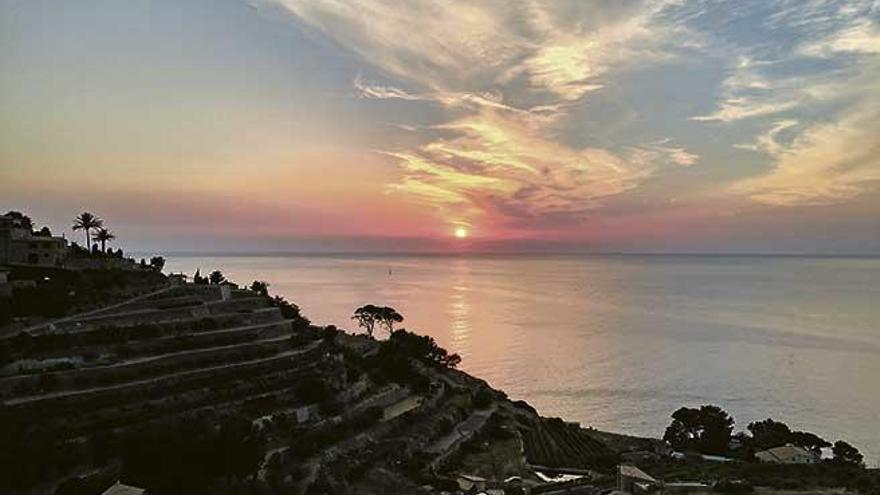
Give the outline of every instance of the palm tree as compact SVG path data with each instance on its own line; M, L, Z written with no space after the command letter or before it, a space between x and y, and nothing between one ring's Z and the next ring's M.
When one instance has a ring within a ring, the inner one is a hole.
M115 239L115 235L110 231L105 228L101 227L97 231L95 235L95 240L101 243L101 248L104 253L106 253L106 242L111 241Z
M103 220L88 212L83 212L76 218L72 228L75 230L84 230L86 238L86 249L90 251L91 245L90 233L92 229L98 229L103 227Z

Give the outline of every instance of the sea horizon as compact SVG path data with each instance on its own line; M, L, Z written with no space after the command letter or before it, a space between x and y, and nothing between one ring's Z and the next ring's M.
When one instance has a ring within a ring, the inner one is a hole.
M871 259L880 258L880 253L831 253L819 252L815 253L799 252L680 252L603 251L593 252L569 251L438 251L370 251L351 250L333 251L288 251L232 250L208 251L186 250L182 251L170 250L140 251L136 249L129 254L133 256L161 255L171 257L196 257L213 256L236 257L332 257L337 256L382 257L418 256L431 257L464 257L471 256L480 257L495 256L528 257L555 256L566 257L612 256L629 257L731 257L754 258L766 257L771 258L862 258Z

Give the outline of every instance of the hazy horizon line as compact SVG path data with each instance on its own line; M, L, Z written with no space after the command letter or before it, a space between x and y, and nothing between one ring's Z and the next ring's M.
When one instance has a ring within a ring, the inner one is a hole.
M356 250L336 251L243 251L239 250L225 251L159 251L132 251L133 256L157 255L179 257L326 257L347 256L370 257L457 257L508 256L635 256L648 257L652 256L701 257L753 257L851 258L880 258L880 253L779 252L682 252L642 251L383 251L360 251Z

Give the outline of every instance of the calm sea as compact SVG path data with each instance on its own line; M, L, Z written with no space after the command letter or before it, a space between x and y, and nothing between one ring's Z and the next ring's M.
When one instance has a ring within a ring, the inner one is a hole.
M391 305L405 315L404 327L434 336L441 345L463 356L462 368L536 407L544 415L559 416L599 428L641 435L661 436L672 411L683 405L719 404L731 413L740 429L755 420L771 417L830 440L845 438L865 453L871 466L880 463L880 258L763 257L747 256L336 256L169 256L167 270L189 273L219 269L238 284L267 279L271 291L297 303L312 321L355 330L349 318L354 308L367 303Z

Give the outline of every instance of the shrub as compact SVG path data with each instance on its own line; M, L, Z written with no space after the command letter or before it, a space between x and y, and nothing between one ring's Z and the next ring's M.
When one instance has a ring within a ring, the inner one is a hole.
M302 315L299 307L295 304L289 302L281 296L276 296L271 299L272 305L280 309L282 316L287 319L291 319L295 320L295 326L300 327L300 328L309 326L311 322L306 317Z
M749 482L735 479L723 479L714 484L713 490L720 493L748 493L754 491L754 488Z
M331 392L328 386L320 378L310 377L302 381L296 389L296 393L299 398L305 402L310 403L321 403L329 399L331 395Z
M380 349L380 355L390 356L394 355L419 360L425 363L441 367L454 368L460 363L460 357L456 354L449 354L448 351L439 346L433 338L428 336L422 336L402 329L393 332L389 340L382 343Z
M480 388L473 398L473 404L476 408L480 409L484 409L489 407L493 402L494 397L490 390L486 388Z

